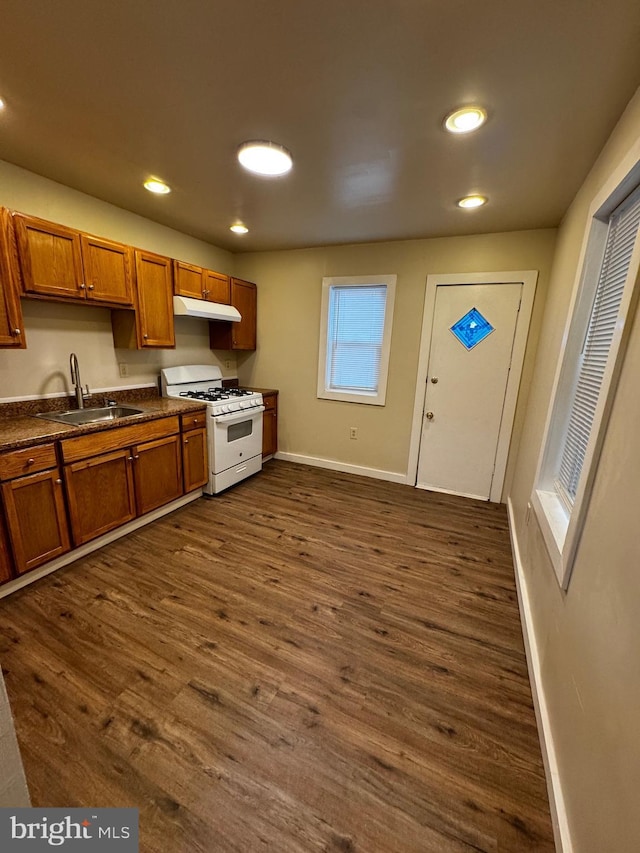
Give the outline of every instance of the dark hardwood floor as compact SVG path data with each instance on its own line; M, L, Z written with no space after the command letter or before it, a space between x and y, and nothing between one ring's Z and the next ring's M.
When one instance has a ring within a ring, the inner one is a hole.
M546 789L520 629L505 507L272 460L259 475L214 499L201 499L0 602L0 654L34 806L136 806L140 808L141 851L232 851L418 853L550 851L554 850Z

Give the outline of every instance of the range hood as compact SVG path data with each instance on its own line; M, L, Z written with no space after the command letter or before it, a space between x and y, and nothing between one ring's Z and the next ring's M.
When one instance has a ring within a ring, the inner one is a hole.
M222 320L234 322L239 322L241 319L241 315L235 307L220 303L209 302L193 298L178 296L173 296L173 307L174 315L179 316L186 316L206 319L211 320Z

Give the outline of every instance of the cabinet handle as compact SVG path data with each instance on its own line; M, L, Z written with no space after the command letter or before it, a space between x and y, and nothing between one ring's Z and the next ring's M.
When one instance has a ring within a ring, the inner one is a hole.
M95 289L94 286L95 285L89 285L88 288L89 291L93 291Z
M131 462L135 461L134 460L133 456L129 456L128 458L127 456L127 461Z
M134 455L133 457L134 461L136 461L140 458L139 455Z
M21 329L17 328L16 328L12 330L13 335L16 336L20 336L21 334Z
M148 339L148 334L143 334L143 339L146 339L144 340Z
M184 442L185 445L189 443L189 440L187 439L185 439Z
M84 283L80 283L78 286L80 290L86 289L86 285Z
M198 423L199 421L199 419L198 418L194 418L193 421L194 425Z
M55 480L55 482L56 484L61 485L62 483L62 479L59 478Z

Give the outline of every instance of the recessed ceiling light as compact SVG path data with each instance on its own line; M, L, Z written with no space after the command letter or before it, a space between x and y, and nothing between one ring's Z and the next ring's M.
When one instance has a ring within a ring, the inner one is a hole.
M231 231L237 234L244 234L248 233L249 229L245 225L241 223L236 223L230 226Z
M237 157L243 167L254 173L265 176L277 176L285 174L292 168L292 158L290 153L282 146L275 143L264 141L250 141L244 143L239 147Z
M465 197L458 200L457 204L460 208L469 209L476 208L482 206L487 203L488 200L487 197L480 195L472 195Z
M155 194L167 194L171 192L171 188L165 183L157 179L149 179L144 182L144 187L149 191Z
M5 101L1 98L0 99L0 110L5 108Z
M444 124L445 128L451 133L462 134L470 132L477 129L484 124L487 119L487 113L482 107L476 106L467 106L458 109L449 114L445 119Z

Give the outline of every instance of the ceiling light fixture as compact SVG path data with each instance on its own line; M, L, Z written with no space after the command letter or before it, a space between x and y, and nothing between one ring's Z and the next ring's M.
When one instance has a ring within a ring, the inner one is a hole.
M450 132L456 134L464 134L475 130L482 126L487 120L487 113L482 107L476 106L467 106L458 109L452 112L445 118L444 123L445 128Z
M242 166L253 173L264 176L279 176L288 173L292 167L292 158L290 152L282 146L268 141L250 141L242 144L238 150L237 157Z
M480 195L471 195L458 200L457 206L464 209L471 209L480 207L487 203L487 197Z
M4 109L5 105L6 106L5 102L1 97L0 100L0 110Z
M157 194L167 194L171 192L171 188L165 183L159 180L154 178L155 179L149 179L144 182L144 187L150 192Z
M249 229L243 224L238 222L231 225L230 229L233 233L240 234L244 234L248 233Z

